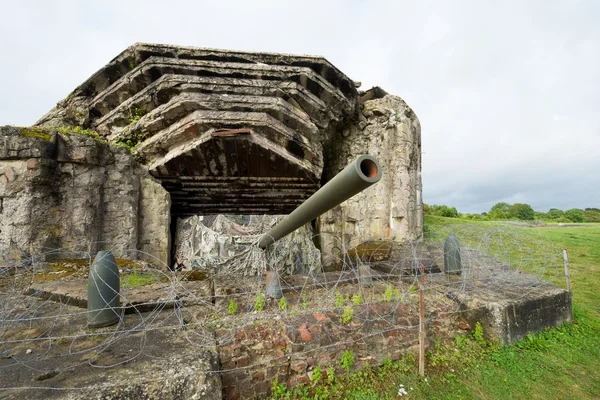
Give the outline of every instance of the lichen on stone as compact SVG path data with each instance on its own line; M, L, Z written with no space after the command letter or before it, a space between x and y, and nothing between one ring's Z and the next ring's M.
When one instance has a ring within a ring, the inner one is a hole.
M20 134L22 136L39 138L46 141L50 141L52 134L47 131L49 130L46 129L34 127L27 127L21 129Z

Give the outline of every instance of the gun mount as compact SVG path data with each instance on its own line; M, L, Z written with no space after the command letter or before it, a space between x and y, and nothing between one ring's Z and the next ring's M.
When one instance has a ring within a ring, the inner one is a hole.
M382 175L381 167L374 157L367 155L362 155L358 157L326 184L299 206L283 220L275 226L260 239L259 246L264 249L295 230L348 199L379 181Z

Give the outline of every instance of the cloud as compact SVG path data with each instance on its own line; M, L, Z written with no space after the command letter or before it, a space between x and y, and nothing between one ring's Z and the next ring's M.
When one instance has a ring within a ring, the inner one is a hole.
M245 50L313 54L325 56L353 79L363 81L363 89L376 85L404 98L414 109L422 123L424 201L431 203L454 205L462 212L483 212L500 200L530 203L535 209L599 206L600 124L597 102L600 95L600 1L580 1L436 2L392 1L222 1L218 2L150 1L57 2L35 1L8 2L0 0L3 17L0 47L4 60L0 67L0 124L31 125L69 92L126 47L139 41Z

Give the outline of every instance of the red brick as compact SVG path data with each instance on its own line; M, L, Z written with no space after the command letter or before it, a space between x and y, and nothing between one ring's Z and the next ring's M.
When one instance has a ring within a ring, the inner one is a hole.
M326 352L324 353L319 354L318 358L319 360L319 365L327 365L331 363L332 359L332 355L329 353Z
M263 398L269 395L271 388L271 382L261 382L256 384L253 388L255 395L259 395L259 398Z
M265 380L265 372L263 371L259 371L261 372L257 372L252 375L252 378L251 382L254 383L261 382Z
M235 399L239 398L239 395L237 391L237 387L235 386L226 386L228 387L224 387L222 392L225 399Z
M289 385L290 387L294 387L302 384L306 384L310 382L309 378L307 374L299 374L301 375L296 375L292 376L289 380Z
M307 364L306 362L302 360L298 360L291 363L291 370L297 372L305 372L307 368Z
M246 336L246 335L244 331L238 331L235 336L235 337L237 340L241 340L247 337Z
M242 357L235 359L235 363L237 368L240 368L248 366L250 362L250 358L246 355L242 356Z
M327 321L330 319L322 313L318 312L316 313L314 313L313 316L317 321Z
M312 340L312 336L308 329L306 324L302 324L299 328L300 335L302 340L306 342Z

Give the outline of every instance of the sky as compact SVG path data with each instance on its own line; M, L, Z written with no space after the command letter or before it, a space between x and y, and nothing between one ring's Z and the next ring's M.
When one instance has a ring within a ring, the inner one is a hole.
M368 1L364 0L342 1L200 1L106 0L100 1L0 0L0 125L29 126L107 62L133 43L142 42L241 50L323 55L352 79L362 82L361 90L377 85L407 101L421 121L423 198L426 203L454 206L461 212L484 212L497 202L526 203L538 210L600 207L600 13L600 0L521 1Z

